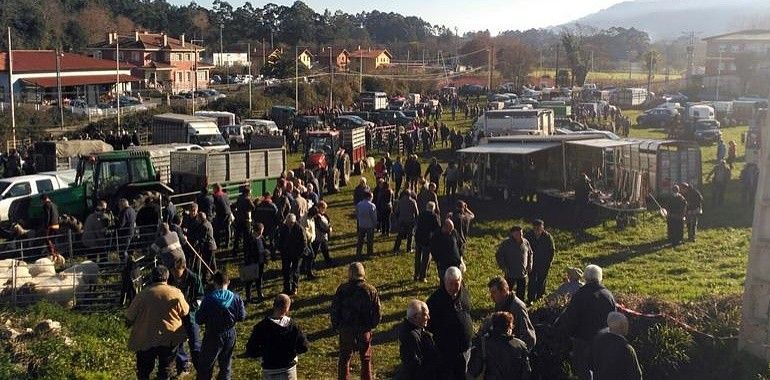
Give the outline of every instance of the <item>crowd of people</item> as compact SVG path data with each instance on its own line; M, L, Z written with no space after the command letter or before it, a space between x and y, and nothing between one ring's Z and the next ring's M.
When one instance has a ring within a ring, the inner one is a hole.
M496 379L525 379L534 370L531 361L538 337L527 311L528 305L544 297L549 300L571 298L555 325L572 342L574 371L582 378L641 378L641 372L632 347L624 339L629 322L616 311L613 296L602 284L602 269L591 264L584 272L570 267L567 281L546 298L546 280L555 252L554 241L543 220L535 220L529 229L513 226L508 237L500 243L494 258L501 272L487 283L494 312L483 320L479 329L474 329L470 293L465 283L470 227L475 215L466 202L451 193L439 199L437 181L448 172L434 159L425 172L407 178L398 196L390 186L394 180L390 172L377 178L377 184L371 189L363 176L352 194L357 233L356 261L348 266L348 279L333 293L329 314L331 329L338 334L337 379L350 379L350 361L357 352L361 365L361 379L373 379L374 335L382 319L380 294L366 276L363 259L374 254L373 240L376 233L386 237L395 234L393 253L401 254L402 242L414 258L413 281L426 283L435 272L437 287L425 300L412 299L406 306L406 317L397 328L401 363L396 376L406 379L465 379L467 375ZM327 265L334 265L327 246L333 231L327 205L313 183L312 174L301 167L282 176L274 192L252 200L250 189L242 186L239 197L231 204L222 188L215 185L213 195L203 189L189 209L179 214L169 202L149 208L160 214L160 233L151 246L160 264L152 271L152 283L135 296L125 314L132 327L129 346L136 354L138 379L148 379L155 365L161 380L195 371L198 379L211 379L218 366L218 379L230 379L238 326L246 317L246 303L264 301L263 284L267 261L280 257L283 288L274 298L271 312L252 327L244 356L261 359L263 379L295 379L301 376L300 355L313 348L302 328L303 321L291 317L292 298L298 296L300 275L313 280L316 256L322 254ZM243 258L239 270L244 298L229 288L229 279L217 261L227 255ZM126 204L117 220L133 219ZM442 211L444 199L454 203ZM193 267L205 268L200 277Z

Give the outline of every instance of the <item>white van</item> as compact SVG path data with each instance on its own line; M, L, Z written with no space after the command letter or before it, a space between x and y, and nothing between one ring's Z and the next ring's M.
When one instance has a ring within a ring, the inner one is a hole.
M241 125L228 125L220 127L222 133L226 138L229 144L233 144L234 143L242 145L245 144L248 139L249 135L253 134L254 130L254 126L247 124Z
M243 125L249 125L253 126L255 133L266 135L280 135L281 131L275 122L271 120L261 119L245 119L241 121Z

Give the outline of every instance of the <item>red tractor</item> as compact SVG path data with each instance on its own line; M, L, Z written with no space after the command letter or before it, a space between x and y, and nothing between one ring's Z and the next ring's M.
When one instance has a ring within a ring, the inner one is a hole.
M319 182L319 187L329 193L337 192L341 186L346 186L350 179L351 170L355 174L361 174L361 162L365 157L365 136L363 127L338 131L311 131L307 133L305 152L305 159L306 167L312 171Z

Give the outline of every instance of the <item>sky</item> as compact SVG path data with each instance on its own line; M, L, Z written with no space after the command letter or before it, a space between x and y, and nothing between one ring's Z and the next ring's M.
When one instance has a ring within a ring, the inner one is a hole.
M408 16L418 16L432 24L444 25L452 29L457 28L460 33L479 30L488 30L494 34L507 30L523 30L558 25L598 11L620 2L622 0L413 0L409 1L401 0L374 2L355 0L304 0L306 4L320 14L326 8L333 12L339 8L348 13L377 10L384 12L396 12ZM272 0L276 4L290 6L295 0ZM227 0L235 8L241 6L247 0ZM184 5L189 4L191 0L168 0L171 4ZM199 5L210 8L213 0L196 0ZM252 6L262 7L267 1L252 0Z

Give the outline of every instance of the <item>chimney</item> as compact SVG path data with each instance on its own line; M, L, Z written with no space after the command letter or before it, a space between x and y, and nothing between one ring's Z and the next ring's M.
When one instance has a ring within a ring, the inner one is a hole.
M182 47L185 47L185 35L184 33L180 35L180 39Z
M139 31L137 30L135 30L135 41L138 42L139 40Z
M107 35L108 44L111 45L113 42L113 34L112 32L108 32Z
M162 33L163 41L163 47L168 46L168 36L164 33Z

